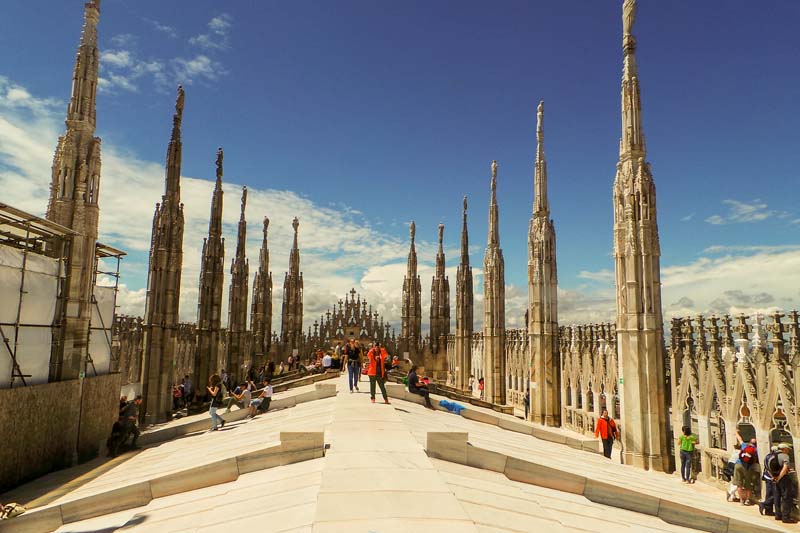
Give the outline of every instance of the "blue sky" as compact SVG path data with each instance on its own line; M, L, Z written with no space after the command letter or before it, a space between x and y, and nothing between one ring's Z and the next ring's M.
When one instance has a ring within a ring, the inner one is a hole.
M444 222L449 265L455 267L462 195L470 196L471 263L480 270L486 237L490 161L497 158L501 237L510 292L509 325L518 325L526 296L527 227L531 209L536 103L545 99L545 140L551 208L556 227L563 320L574 322L611 318L611 187L618 155L621 57L621 2L605 1L248 2L103 0L100 29L103 88L98 99L98 133L104 140L104 175L101 187L101 236L131 252L124 265L123 311L142 312L150 219L162 185L160 178L177 83L186 85L183 173L191 183L183 199L198 215L188 225L182 316L192 319L200 242L206 226L216 146L225 148L227 258L232 257L241 184L256 191L248 208L248 253L254 274L262 215L272 218L272 269L278 290L287 265L291 212L300 216L310 318L353 284L396 323L409 220L416 220L423 269L431 265L437 223ZM709 2L641 0L636 24L645 134L658 194L666 314L788 308L800 304L800 208L797 204L800 115L800 41L796 40L800 3L784 1L755 4L738 0ZM82 18L82 0L6 3L0 29L0 118L0 182L11 203L40 214L45 210L50 160L63 119ZM424 294L430 289L430 270L422 270ZM32 142L10 142L22 129Z

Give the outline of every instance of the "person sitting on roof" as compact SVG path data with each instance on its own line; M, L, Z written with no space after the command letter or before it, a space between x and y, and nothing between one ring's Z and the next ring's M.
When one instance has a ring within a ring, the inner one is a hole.
M259 396L250 402L250 412L247 418L253 418L257 415L258 411L264 412L268 411L273 393L273 389L268 380L263 381L263 389Z
M435 410L435 409L431 403L429 396L429 390L427 385L422 383L417 375L417 366L413 364L407 376L408 384L408 389L411 393L423 396L425 402L425 406L430 409Z

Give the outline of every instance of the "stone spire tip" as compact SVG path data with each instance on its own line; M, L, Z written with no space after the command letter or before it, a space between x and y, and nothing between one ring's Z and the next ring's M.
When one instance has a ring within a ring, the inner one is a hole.
M297 235L298 231L299 223L299 219L295 216L293 219L292 226L294 230L295 236Z
M410 226L410 236L412 245L415 239L415 232L416 230L415 223L412 219Z
M438 240L439 246L441 249L443 242L443 238L444 226L443 222L438 225Z
M468 204L467 196L465 195L463 199L463 211L464 215L466 215Z

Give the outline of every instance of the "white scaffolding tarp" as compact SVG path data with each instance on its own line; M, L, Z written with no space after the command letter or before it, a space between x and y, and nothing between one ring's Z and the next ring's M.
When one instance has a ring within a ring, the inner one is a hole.
M98 375L109 373L111 361L111 329L113 322L116 292L114 287L94 286L94 294L97 304L92 306L91 325L89 351L94 365L94 369ZM92 367L86 370L88 375L94 375Z
M60 269L58 260L31 253L26 254L21 250L7 246L0 246L0 324L8 344L0 342L0 389L11 385L14 352L22 374L31 376L25 378L27 384L46 383L48 379L53 331L53 323L58 295ZM15 385L21 385L19 378L15 378Z

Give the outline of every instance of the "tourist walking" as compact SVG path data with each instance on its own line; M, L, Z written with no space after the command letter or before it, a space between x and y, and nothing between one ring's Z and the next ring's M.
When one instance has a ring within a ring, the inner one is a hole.
M348 383L350 392L358 391L358 385L360 376L361 362L361 357L360 348L356 345L355 340L351 338L345 347L344 352L345 363L348 375Z
M207 390L211 399L209 411L212 421L212 426L211 431L215 431L218 430L218 426L224 427L225 423L224 419L217 414L217 409L222 406L223 397L222 394L222 378L216 373L209 377L209 385L207 386Z
M679 436L679 443L681 467L681 473L682 481L688 483L692 483L691 469L693 456L698 439L697 435L692 435L690 426L684 426L682 429L683 434Z
M479 398L480 400L484 400L485 381L483 377L480 377L478 381Z
M417 365L412 365L407 377L408 389L411 393L423 396L425 402L425 406L430 409L435 410L435 409L431 403L429 396L429 390L427 384L421 383L417 374Z
M611 458L614 440L620 436L615 421L610 417L607 409L603 409L601 416L597 421L595 425L595 437L600 437L603 444L603 455L607 458Z
M470 375L468 381L468 388L470 396L474 395L474 388L475 380L474 375Z
M789 443L782 443L778 445L778 452L777 459L780 470L774 480L777 490L777 495L781 505L775 510L775 520L781 520L785 523L795 523L798 521L792 517L792 512L794 508L794 500L797 495L797 479L795 467Z
M390 404L385 386L386 372L385 363L388 355L385 349L381 347L380 342L375 341L372 347L368 353L369 364L367 373L370 381L370 399L373 404L375 401L376 383L380 388L385 404Z

